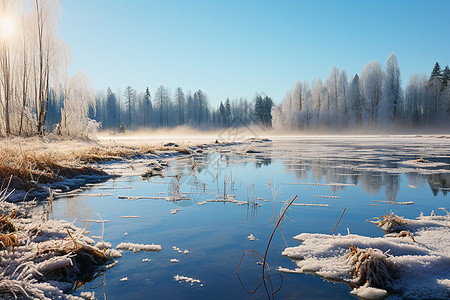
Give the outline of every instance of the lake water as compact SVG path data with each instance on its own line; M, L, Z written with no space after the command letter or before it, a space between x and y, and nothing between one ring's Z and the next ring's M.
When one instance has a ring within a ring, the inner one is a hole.
M88 230L91 236L101 236L102 225L84 220L104 218L104 240L111 242L113 247L125 242L162 245L160 252L138 252L124 251L117 265L75 293L94 290L100 300L105 293L107 299L255 299L267 298L263 285L251 296L244 288L251 292L261 283L261 267L251 255L246 255L237 277L236 270L245 249L254 249L263 255L270 235L286 201L298 194L295 204L308 204L309 206L292 205L288 210L270 245L267 260L275 290L281 282L275 270L279 266L294 269L296 264L280 254L288 246L299 245L292 237L303 232L331 234L342 212L346 208L335 234L350 232L370 236L383 236L382 231L366 220L392 211L399 215L414 219L422 212L426 214L443 207L448 208L450 177L448 141L416 139L360 138L323 138L281 139L271 142L252 142L230 148L224 147L191 156L171 159L163 177L143 178L139 176L121 177L89 188L79 197L58 199L53 205L53 216L57 219L76 220L75 224ZM283 285L275 297L279 299L351 299L350 290L346 285L323 281L320 277L307 274L284 274ZM174 280L175 274L198 279L200 283L191 284ZM188 200L170 201L163 198L174 196ZM155 198L126 200L119 196ZM173 247L190 251L186 254L177 252ZM108 194L100 197L88 196L99 193ZM104 284L92 289L100 279ZM247 239L250 234L254 234L255 241ZM225 199L238 203L208 201L220 201ZM415 161L421 158L425 160L420 165ZM169 212L175 209L180 209L175 215ZM177 258L178 263L169 262Z

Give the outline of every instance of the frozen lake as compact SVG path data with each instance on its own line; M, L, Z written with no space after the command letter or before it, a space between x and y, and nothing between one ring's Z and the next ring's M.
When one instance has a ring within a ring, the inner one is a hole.
M405 137L393 138L381 137L338 137L280 138L264 142L257 140L231 148L225 147L162 161L168 163L163 177L125 176L92 186L76 197L58 199L53 204L53 217L57 219L76 220L75 224L88 230L91 236L101 236L102 224L91 221L105 219L103 239L112 243L113 248L123 242L162 245L159 252L124 252L116 265L75 293L93 289L100 300L105 293L108 299L140 298L165 299L258 299L266 297L263 285L251 296L244 288L251 293L261 282L261 266L248 254L240 267L239 278L235 272L242 255L246 249L254 249L263 255L269 238L285 202L299 195L285 216L271 243L267 261L274 275L277 267L294 268L295 263L280 254L285 248L298 245L292 237L303 232L331 234L342 212L346 208L335 234L351 233L375 237L384 235L381 230L366 220L392 211L401 216L415 218L422 212L429 215L432 210L442 214L441 208L448 208L450 185L450 139L437 137ZM349 286L323 281L320 277L307 274L284 274L283 284L275 298L351 299ZM192 283L174 280L176 274L199 280ZM279 276L272 275L274 290L280 285ZM251 233L257 240L249 240Z

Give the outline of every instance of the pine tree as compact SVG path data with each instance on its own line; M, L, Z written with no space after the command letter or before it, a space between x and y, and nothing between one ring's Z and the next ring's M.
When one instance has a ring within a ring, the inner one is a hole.
M117 126L119 126L119 118L118 105L116 97L109 87L108 87L107 91L106 104L106 117L103 123L104 128L109 128Z
M442 80L442 72L440 66L438 62L436 62L428 81L428 85L429 91L431 95L431 109L430 120L435 122L438 117L440 108L440 99Z
M444 90L449 83L450 79L450 70L448 65L447 64L443 71L442 72L442 79L441 90Z
M221 126L225 126L227 125L226 120L226 115L225 106L224 106L222 101L220 102L219 111L220 124Z
M229 98L227 98L225 104L225 114L226 126L229 126L232 120L232 118L231 107Z
M439 78L440 79L442 75L440 66L438 62L436 62L434 67L431 73L429 80L430 81L435 78Z
M151 118L153 111L153 109L151 99L151 95L148 87L147 87L144 94L143 107L143 116L144 126L148 127L149 125L150 127Z

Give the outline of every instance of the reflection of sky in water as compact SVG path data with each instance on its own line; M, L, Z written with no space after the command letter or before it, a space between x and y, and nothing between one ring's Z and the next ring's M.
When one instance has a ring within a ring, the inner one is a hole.
M177 299L228 299L232 298L253 299L264 297L263 288L254 296L246 295L234 273L244 249L252 248L263 253L277 213L281 210L284 201L297 194L296 203L331 205L329 207L291 206L281 226L283 236L278 231L270 247L268 262L273 269L279 266L293 268L294 264L280 253L287 245L292 246L297 244L291 237L302 232L331 233L343 209L348 208L336 232L346 234L348 228L351 233L379 236L383 233L365 220L384 214L383 209L414 219L422 211L427 214L447 205L449 199L445 194L450 175L422 172L403 173L392 170L400 165L393 162L411 159L414 150L406 149L403 154L386 149L367 151L362 145L357 155L349 145L333 145L333 151L339 151L339 158L327 153L326 159L314 159L307 152L297 156L297 146L293 142L272 147L261 145L262 153L237 155L213 153L172 161L166 175L179 177L153 178L145 181L138 177L127 177L111 180L101 186L90 189L85 193L110 193L114 195L101 197L81 197L57 200L54 204L54 217L70 220L77 218L76 224L87 228L93 236L101 235L101 224L81 221L87 219L99 219L98 213L106 220L104 238L115 246L121 242L160 244L163 250L157 253L133 253L125 251L118 264L106 273L106 292L108 299L138 298ZM278 299L293 298L351 298L348 287L324 282L320 278L307 275L287 274L283 289L277 294ZM224 194L224 180L228 194L235 194L238 201L260 198L269 199L256 209L229 203L210 203L200 206L195 204ZM261 267L248 258L239 275L251 290L259 284ZM165 197L175 193L191 199L176 203L154 199L127 200L117 199L119 195L132 196ZM178 274L202 280L203 287L177 283L172 278ZM296 183L347 183L343 186L295 184ZM278 192L274 205L268 179ZM173 246L189 250L189 254L180 254L172 249ZM341 154L346 151L356 154L346 161ZM394 205L395 202L413 201L414 205ZM252 242L246 238L251 233L259 240ZM182 209L174 216L168 212L176 208ZM101 298L102 287L95 290L97 297ZM173 258L179 259L179 263L173 264L168 261ZM121 283L118 279L127 276L129 280ZM138 218L121 218L121 216L141 216ZM142 262L142 258L150 258L151 262ZM316 196L334 196L340 198L325 198ZM191 167L194 161L198 162L193 171ZM391 201L386 203L376 201Z

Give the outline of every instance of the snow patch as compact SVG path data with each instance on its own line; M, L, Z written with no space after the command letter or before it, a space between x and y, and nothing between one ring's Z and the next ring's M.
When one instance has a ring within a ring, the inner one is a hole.
M161 250L162 249L160 245L151 244L143 244L133 243L127 242L129 243L121 243L115 247L117 248L115 249L122 250L128 250L133 251L133 253L139 252L142 251L157 252Z
M343 282L357 287L351 292L359 297L374 299L385 296L386 290L392 291L399 294L405 298L421 298L446 299L450 297L450 274L448 270L450 263L450 236L448 226L450 219L449 215L441 216L420 216L416 220L403 218L392 213L373 222L387 233L384 237L367 237L353 234L333 236L326 234L318 234L303 233L294 237L303 243L299 246L286 248L282 254L294 260L297 266L296 270L290 270L283 268L278 270L294 273L314 273L328 280Z
M199 284L200 286L204 286L203 285L200 280L185 276L179 275L175 275L174 278L174 280L181 283L182 282L184 282L189 283L192 287L195 284Z

